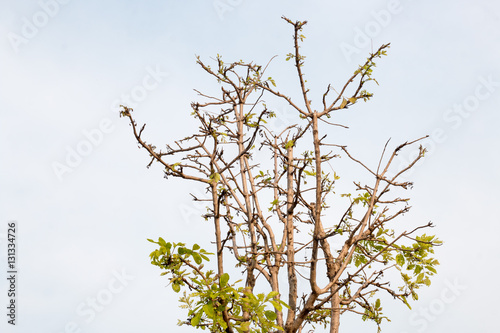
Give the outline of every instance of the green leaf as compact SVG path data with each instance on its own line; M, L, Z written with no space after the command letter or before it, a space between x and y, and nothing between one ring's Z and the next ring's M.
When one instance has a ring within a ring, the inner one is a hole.
M407 300L405 296L401 296L401 297L403 301L408 307L410 310L412 309Z
M174 292L178 293L180 290L180 285L177 283L173 283L172 286L172 290L173 288Z
M276 310L281 311L282 311L282 305L280 303L273 300L270 300L270 302L274 307Z
M266 301L279 295L279 292L275 291L271 291L268 295L267 294Z
M197 253L192 253L192 256L194 260L198 265L202 263L202 259L200 255Z
M381 303L380 300L381 299L377 299L375 303L375 307L376 309L380 308Z
M194 244L192 248L192 250L196 251L196 250L200 249L200 246L198 244Z
M290 306L283 301L282 300L278 300L280 303L288 309L290 309Z
M396 261L399 266L403 266L405 262L404 256L401 253L396 256Z
M203 312L204 311L199 311L191 320L191 325L194 326L198 326L199 323L201 319Z
M221 177L219 173L215 173L211 175L210 175L209 179L209 183L212 184L217 184L219 181Z
M229 280L229 275L228 273L224 273L220 278L220 282L221 288L224 288L227 284Z
M294 140L291 140L287 142L285 146L285 150L286 149L293 147L294 143L295 143Z
M212 305L210 304L206 304L203 306L203 310L209 318L213 318L214 316L214 310Z
M275 312L273 311L267 310L266 312L265 310L265 315L267 319L272 321L276 320L277 316Z
M426 266L426 270L427 269L432 272L435 273L437 273L436 269L434 269L434 268L430 266Z
M164 246L166 247L167 245L166 241L162 238L160 236L159 239L158 243L159 245Z

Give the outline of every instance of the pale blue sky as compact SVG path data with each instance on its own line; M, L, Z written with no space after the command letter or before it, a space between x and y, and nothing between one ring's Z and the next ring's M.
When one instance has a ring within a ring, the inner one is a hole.
M194 184L164 179L159 168L146 169L147 155L137 148L125 119L119 119L114 105L127 97L135 106L137 120L148 123L147 139L158 146L187 135L194 125L189 116L189 103L197 98L192 88L213 92L218 87L195 65L195 54L207 60L219 53L228 61L242 59L263 64L278 54L268 70L282 91L297 92L295 74L283 57L291 50L291 28L280 18L283 14L294 20L308 20L302 52L307 56L305 70L315 102L319 100L329 82L339 87L373 48L391 41L389 56L380 60L374 74L381 86L373 88L375 97L338 117L352 129L340 133L339 141L367 160L375 161L388 137L395 143L431 134L426 144L430 151L425 161L414 170L413 209L404 222L414 226L432 220L437 227L433 230L446 244L437 253L441 264L431 287L422 291L412 313L399 303L386 303L384 309L393 322L384 324L384 332L494 332L498 291L492 280L498 274L500 221L497 212L496 192L499 187L500 99L500 3L493 1L272 1L226 0L206 1L14 1L0 0L0 133L0 213L1 264L5 267L5 235L8 221L17 220L19 225L19 325L14 329L7 324L2 310L1 332L71 332L73 326L83 332L186 332L191 330L175 326L184 313L177 306L177 298L157 269L149 264L148 255L153 248L145 239L160 237L174 241L197 242L211 248L207 234L213 234L209 225L194 217L204 210L190 202L189 192L199 191ZM343 332L359 330L376 332L376 327L355 317L342 321ZM0 305L6 303L5 280L1 279ZM276 105L286 120L286 106ZM89 305L96 296L105 304ZM73 151L81 151L86 156L72 157ZM365 32L372 41L362 40Z

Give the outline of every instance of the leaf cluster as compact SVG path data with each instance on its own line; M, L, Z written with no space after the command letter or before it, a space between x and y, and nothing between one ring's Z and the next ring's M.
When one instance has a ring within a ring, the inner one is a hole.
M180 325L188 325L198 328L207 329L211 332L227 332L229 322L232 328L240 333L247 332L269 332L275 330L283 330L275 322L277 316L275 311L281 311L287 305L277 297L278 293L274 291L267 294L263 293L255 294L248 288L238 286L242 280L229 283L230 277L227 272L218 277L212 270L205 270L202 261L209 261L208 255L214 255L202 249L196 243L190 249L183 243L167 243L160 237L157 241L147 240L160 246L150 254L152 264L166 270L160 275L168 275L173 289L176 293L180 292L182 287L186 289L179 300L188 311L188 320L179 322Z

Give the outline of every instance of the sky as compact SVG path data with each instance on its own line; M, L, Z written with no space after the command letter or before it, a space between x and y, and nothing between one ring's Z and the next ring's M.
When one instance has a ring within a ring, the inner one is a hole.
M196 55L208 62L220 53L227 62L241 60L265 64L276 55L268 70L281 90L296 93L297 84L292 65L285 61L285 55L292 50L292 30L280 17L284 15L293 20L308 20L302 52L307 56L304 68L314 100L318 101L329 83L339 88L371 51L390 41L388 56L378 60L374 75L380 84L372 87L374 98L338 115L338 120L351 128L330 134L340 143L346 144L362 159L375 163L387 139L396 144L426 135L427 156L408 177L416 184L410 193L412 209L403 222L414 226L432 221L436 227L431 231L445 242L435 253L441 264L430 288L422 289L411 311L397 301L384 303L384 313L393 321L383 324L383 332L397 333L495 331L497 300L500 294L494 280L498 275L500 222L496 194L500 185L499 127L500 123L500 3L491 0L463 1L272 1L227 0L158 1L30 0L19 2L0 0L0 237L0 264L7 278L7 224L16 223L17 252L16 325L7 324L8 279L0 279L1 332L189 332L189 328L175 326L184 313L166 279L147 257L155 247L145 239L162 237L169 241L196 243L210 250L212 230L199 216L205 209L190 200L190 194L203 191L195 184L164 178L160 168L147 169L148 155L138 149L126 120L118 118L118 104L133 106L138 122L145 123L147 140L159 146L190 134L197 127L190 116L190 103L198 98L194 89L210 92L219 88L196 64ZM376 332L376 326L348 316L340 323L344 333L357 330ZM286 104L274 105L283 124L289 121ZM410 157L402 153L400 164Z

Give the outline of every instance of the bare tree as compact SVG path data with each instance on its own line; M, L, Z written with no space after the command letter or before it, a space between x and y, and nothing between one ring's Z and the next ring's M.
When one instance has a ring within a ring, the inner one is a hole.
M338 91L329 85L323 95L320 109L313 108L303 71L304 57L300 52L300 44L305 37L301 33L306 21L293 22L283 17L294 29L294 49L286 58L293 61L301 93L300 99L296 100L277 90L274 79L264 76L268 67L240 61L227 64L218 55L212 68L198 58L198 63L204 71L217 80L221 90L220 96L211 96L198 92L204 102L192 103L192 114L199 122L198 132L160 150L143 139L144 128L137 125L130 108L124 106L121 115L129 119L135 137L140 146L148 151L152 162L159 162L164 168L165 177L177 177L206 185L207 197L193 197L198 201L206 201L210 208L204 218L214 224L216 271L203 268L210 254L195 244L190 248L183 243L166 242L162 237L153 242L159 247L150 254L152 263L167 271L174 291L185 290L179 301L188 311L188 318L178 323L219 332L301 332L311 325L329 327L330 332L339 332L340 315L350 311L375 322L379 329L383 316L380 298L374 299L378 292L385 292L409 306L408 297L417 298L416 290L423 285L429 285L439 261L429 256L440 242L435 236L415 235L420 229L432 227L430 223L405 231L397 232L388 225L409 210L408 199L395 196L389 191L399 192L413 187L411 182L400 180L402 174L411 168L425 155L421 145L419 155L405 167L394 172L392 166L397 153L424 138L400 144L389 152L389 141L374 168L356 158L345 145L329 142L323 132L330 126L345 126L332 122L334 112L348 109L361 100L367 101L373 96L364 87L371 81L375 60L385 54L389 44L383 45L370 55ZM335 158L342 155L364 168L374 181L369 185L355 182L355 193L337 196L337 205L345 205L339 217L328 213L338 175L326 167ZM298 115L296 123L277 133L266 124L275 114L264 102L265 96L286 101ZM394 289L384 277L384 272L400 270L401 284ZM244 280L228 282L235 265L244 271Z

